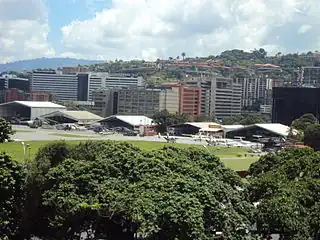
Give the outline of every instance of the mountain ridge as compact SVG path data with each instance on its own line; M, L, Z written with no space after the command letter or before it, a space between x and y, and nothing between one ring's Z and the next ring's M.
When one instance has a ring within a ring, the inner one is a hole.
M70 66L87 65L101 63L105 62L104 61L94 60L78 59L72 58L35 58L37 59L21 60L7 63L3 64L0 64L0 72L9 71L18 71L29 70L41 68L49 68L56 69L60 67Z

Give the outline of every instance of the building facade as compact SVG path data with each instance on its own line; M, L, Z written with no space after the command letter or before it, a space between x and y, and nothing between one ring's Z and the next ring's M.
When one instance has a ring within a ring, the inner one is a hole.
M28 78L20 78L15 75L7 74L0 76L0 90L8 89L11 88L15 88L24 91L28 91L30 88L30 83Z
M242 85L239 80L235 79L221 77L214 74L201 74L200 76L196 76L188 77L185 82L186 86L197 87L201 89L201 109L200 114L203 116L208 116L214 118L222 118L235 115L241 114Z
M101 89L93 91L92 95L92 99L94 103L94 105L92 108L93 113L103 117L106 117L117 114L118 100L118 93L119 89L115 88L109 88L105 89Z
M166 109L169 113L175 113L179 112L179 88L154 88L150 89L144 88L128 88L126 89L122 89L118 91L118 95L117 114L122 115L136 115L153 116L156 112L161 111Z
M53 71L34 71L32 74L31 87L31 91L38 92L46 92L55 95L57 101L74 101L78 100L78 79L77 75L58 74L57 72Z
M165 86L173 88L177 88L179 91L179 114L187 113L188 114L192 117L197 117L201 115L202 91L200 87L191 87L187 86L183 83L163 83L165 84L161 84L161 86Z
M281 87L277 87L273 89L272 123L280 123L286 125L291 125L292 121L300 117L305 114L309 113L313 114L319 121L320 115L320 88Z
M3 103L15 101L36 101L41 102L46 101L51 102L55 100L54 96L53 95L49 93L39 92L25 92L19 89L15 88L8 88L10 89L0 90L0 102Z
M240 115L242 110L241 106L242 88L242 84L236 79L227 78L219 77L214 77L211 82L211 106L212 116L217 119L220 119L231 116Z
M108 73L102 72L98 73L77 73L78 79L78 101L93 101L93 92L94 92L100 89L111 88L133 87L142 86L143 84L143 77L139 77L115 76L110 76Z

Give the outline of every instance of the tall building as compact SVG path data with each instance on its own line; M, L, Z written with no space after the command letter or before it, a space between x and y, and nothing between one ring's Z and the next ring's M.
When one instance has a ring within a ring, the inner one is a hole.
M105 87L109 88L112 87L124 87L137 86L142 87L144 83L144 81L142 77L132 77L122 76L108 75L106 78L105 83Z
M118 100L118 93L119 89L115 88L104 88L106 89L101 89L93 91L92 95L92 99L94 103L94 105L92 109L93 113L103 117L107 117L108 116L117 114Z
M118 91L118 97L117 114L122 115L136 115L153 116L156 112L167 109L166 110L171 113L175 113L179 112L179 88L154 88L150 89L146 88L130 88L126 89L122 89Z
M78 73L78 101L93 101L93 92L100 89L107 88L115 88L128 87L132 86L135 87L143 85L143 77L139 77L115 76L111 76L107 73L102 72L100 73Z
M272 104L272 88L273 80L263 76L264 77L248 78L238 79L239 82L242 83L242 108L250 106L259 101L261 104L268 105Z
M273 90L272 123L279 123L287 125L291 125L292 121L300 117L305 114L310 113L317 117L318 120L320 117L320 88L309 88L287 87L275 87Z
M188 86L197 87L201 88L201 115L216 118L221 118L241 114L241 107L242 85L237 79L226 78L218 76L215 74L201 74L200 76L196 76L188 77L184 83Z
M186 78L185 82L184 82L186 86L200 88L201 90L201 98L200 115L203 116L212 116L212 112L211 110L212 106L212 102L210 101L211 93L211 85L212 75L210 74L211 75L191 76Z
M214 77L211 82L211 90L212 114L214 118L221 119L226 117L233 116L241 114L241 104L242 88L242 84L236 79L227 78L219 77Z
M29 79L27 78L20 78L15 75L7 74L0 76L0 90L8 89L11 88L15 88L24 91L28 91L30 87Z
M54 97L53 95L49 93L39 92L25 92L22 90L15 88L8 88L10 89L0 90L0 102L2 103L6 102L19 101L50 101L50 102L54 101Z
M80 101L88 101L89 97L89 73L78 73L77 78L77 100Z
M78 100L78 77L75 75L59 74L54 71L33 71L32 75L31 86L31 91L44 92L50 93L55 95L57 101L74 101Z
M164 83L160 86L165 86L173 88L177 88L179 91L179 113L181 114L186 113L190 115L192 117L196 117L201 115L201 106L202 94L201 96L202 91L201 88L197 87L193 87L185 86L185 84L181 83Z

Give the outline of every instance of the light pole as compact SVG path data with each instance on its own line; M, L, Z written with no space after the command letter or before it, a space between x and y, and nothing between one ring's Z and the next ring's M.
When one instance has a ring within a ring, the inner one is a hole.
M29 159L30 157L30 151L31 149L30 144L26 144L23 142L21 142L23 148L24 158L24 162L26 162L26 156L28 152L29 149Z
M24 142L21 142L23 149L24 156L24 160L25 162L26 152L26 146Z

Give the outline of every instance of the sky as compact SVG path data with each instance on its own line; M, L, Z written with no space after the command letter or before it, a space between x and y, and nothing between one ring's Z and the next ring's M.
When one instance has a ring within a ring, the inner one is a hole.
M320 49L320 0L314 0L0 0L0 63L43 57L69 57L94 60L137 59L154 60L158 58L176 57L183 52L188 56L201 56L216 55L225 50L238 48L249 51L261 47L266 49L269 54L295 52L315 51Z

